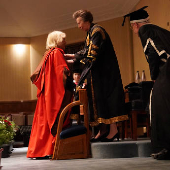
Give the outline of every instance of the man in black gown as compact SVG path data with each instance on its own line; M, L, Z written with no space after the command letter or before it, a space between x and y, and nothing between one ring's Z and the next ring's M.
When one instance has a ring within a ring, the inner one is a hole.
M122 25L124 25L125 19L126 17L130 17L130 23L134 33L138 34L141 40L145 55L147 60L149 64L151 79L155 82L153 87L151 101L151 140L154 154L150 155L155 159L170 159L170 57L169 59L170 53L170 32L164 29L149 23L149 17L148 13L144 10L147 6L144 7L124 16L124 20Z

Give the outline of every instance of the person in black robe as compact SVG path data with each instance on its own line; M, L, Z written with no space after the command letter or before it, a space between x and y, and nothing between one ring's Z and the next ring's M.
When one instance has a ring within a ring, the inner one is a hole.
M114 49L110 38L107 32L100 25L92 23L93 21L93 16L90 11L84 10L79 10L74 13L73 17L76 21L80 29L87 32L87 35L84 49L80 51L73 55L69 54L65 55L68 59L69 58L73 57L75 61L79 61L84 64L84 68L79 82L79 86L83 86L82 85L85 79L87 79L87 90L89 106L90 118L90 126L99 126L99 131L95 137L90 140L93 142L100 141L105 142L105 141L109 142L113 141L114 138L118 137L118 132L116 122L127 120L128 118L124 111L124 94L121 76L118 63ZM106 126L109 125L110 129L108 132Z
M149 6L145 6L145 7L124 16L124 22L125 18L130 16L130 23L134 33L138 34L141 40L141 41L147 61L149 64L151 78L154 82L151 99L151 140L153 148L154 153L150 155L156 159L170 159L170 57L169 59L170 53L170 32L158 26L154 25L150 23L148 13L144 9Z

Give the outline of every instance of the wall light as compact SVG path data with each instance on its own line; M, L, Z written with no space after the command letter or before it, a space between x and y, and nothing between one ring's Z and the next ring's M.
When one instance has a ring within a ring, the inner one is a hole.
M22 56L20 55L24 54L25 49L25 45L21 44L16 44L15 46L14 44L14 49L17 55Z

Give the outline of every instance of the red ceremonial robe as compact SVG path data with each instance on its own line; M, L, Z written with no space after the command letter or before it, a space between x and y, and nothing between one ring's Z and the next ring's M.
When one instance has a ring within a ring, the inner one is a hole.
M38 99L35 112L34 117L30 139L28 148L27 157L32 158L38 157L42 157L53 154L54 145L55 141L55 137L51 134L51 129L54 124L55 121L58 113L59 113L65 92L65 90L63 80L63 76L64 68L69 69L63 56L64 52L63 50L58 48L53 48L55 49L50 50L45 54L43 63L41 69L40 73L34 81L33 83L37 86L37 95ZM68 114L64 124L63 127L67 126L70 123L69 118L69 114Z

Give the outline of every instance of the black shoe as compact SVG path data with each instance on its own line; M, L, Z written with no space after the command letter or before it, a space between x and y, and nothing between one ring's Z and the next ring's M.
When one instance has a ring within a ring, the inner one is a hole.
M113 141L116 137L118 142L119 140L119 133L117 133L110 139L106 138L106 137L102 139L101 138L101 142L113 142Z
M161 151L157 153L151 154L151 157L158 160L169 160L170 158L170 152L166 149L165 149L161 150Z
M90 142L99 142L100 141L108 135L108 132L106 132L106 133L97 138L94 138L94 137L90 139Z
M52 157L50 156L46 156L42 157L37 157L32 159L40 160L49 159Z

